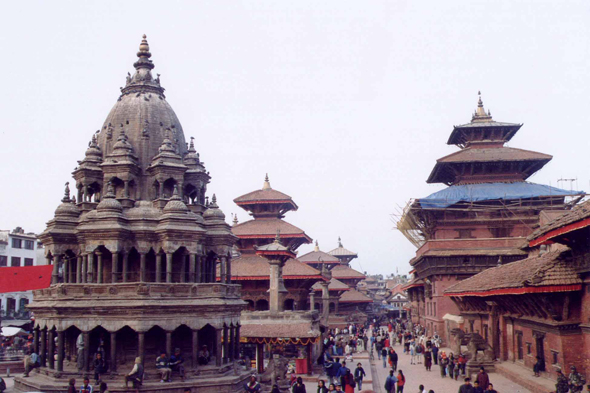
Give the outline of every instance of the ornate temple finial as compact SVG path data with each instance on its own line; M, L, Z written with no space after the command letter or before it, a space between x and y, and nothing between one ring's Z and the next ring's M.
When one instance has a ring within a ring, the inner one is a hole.
M238 221L237 214L234 214L233 217L233 225L237 225L238 223Z
M319 251L320 251L318 242L316 239L315 244L314 251L318 252Z
M139 51L143 53L149 53L149 45L147 41L147 36L144 34L143 33L142 40L139 47Z
M207 197L209 196L205 197L205 206L208 207L209 207L209 197Z
M190 142L189 146L187 150L190 152L196 152L194 145L194 140L195 138L191 136L190 138Z
M276 236L274 242L280 244L281 242L280 234L280 230L277 230Z
M216 204L217 198L216 199L216 194L213 194L211 202L212 204Z
M476 110L472 116L472 122L488 122L492 121L491 113L490 112L486 113L481 96L481 91L478 91L478 104Z
M338 240L338 246L341 248L343 248L342 241L341 243L341 238L339 235Z
M171 199L173 199L180 200L179 192L177 183L176 185L175 183L173 189L173 194Z
M66 182L65 185L64 196L62 200L62 202L70 202L70 193L69 182Z
M262 190L266 190L271 189L270 182L269 183L268 172L265 177L264 183L262 189Z

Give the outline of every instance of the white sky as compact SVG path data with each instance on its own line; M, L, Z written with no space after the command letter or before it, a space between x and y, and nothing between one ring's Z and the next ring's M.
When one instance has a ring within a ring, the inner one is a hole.
M232 202L235 197L261 187L266 171L274 188L291 195L301 208L285 219L305 230L326 251L336 247L337 236L342 235L344 246L360 254L352 267L373 273L407 272L415 249L394 227L389 215L413 197L424 197L444 187L424 183L437 159L458 149L445 144L454 124L468 123L476 106L478 89L495 120L525 124L509 145L554 155L553 161L529 180L569 188L556 182L560 177L578 178L578 189L589 190L588 160L590 113L588 108L590 56L590 2L586 1L296 1L185 1L4 2L0 31L0 70L4 94L0 95L0 160L3 191L0 195L0 228L13 229L16 225L40 233L58 205L77 160L81 160L93 132L100 128L133 66L142 33L147 34L157 72L188 137L195 136L197 149L213 178L208 194L216 193L229 222L233 212L244 222L248 215ZM299 254L312 250L307 245Z

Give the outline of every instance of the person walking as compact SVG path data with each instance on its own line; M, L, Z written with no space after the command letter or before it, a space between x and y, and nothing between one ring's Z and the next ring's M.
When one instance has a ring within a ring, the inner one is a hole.
M480 367L480 370L477 376L477 381L479 385L483 390L487 389L490 382L489 383L489 378L488 374L485 371L484 367Z
M77 393L77 391L75 385L76 380L73 378L72 377L69 381L67 393Z
M381 357L383 361L383 368L386 368L387 366L388 355L388 351L386 347L384 346L381 351Z
M569 385L568 380L562 372L561 368L557 368L557 380L555 385L556 389L556 393L568 393L569 389Z
M424 364L425 368L427 371L431 371L432 363L432 353L430 348L426 348L425 352L424 353Z
M447 377L446 376L446 368L448 364L449 361L446 355L445 351L441 351L441 353L439 357L439 364L441 376L443 378Z
M292 389L292 393L306 393L306 388L301 377L299 377L296 379L296 383L293 385Z
M461 385L458 391L458 393L474 393L473 387L470 382L470 378L465 378L464 383L465 384Z
M397 379L394 375L394 371L390 369L390 374L387 378L385 382L384 389L385 387L385 392L390 393L395 393L395 388L398 381Z
M410 350L411 360L410 364L413 365L417 364L416 355L416 345L414 340L413 339L410 343Z
M403 393L405 382L405 377L402 370L400 370L402 369L398 370L397 381L397 388L396 393Z
M392 369L395 372L397 370L398 358L399 360L398 355L392 347L390 350L389 357Z
M439 348L435 345L433 345L431 349L432 355L433 360L435 365L438 365L438 358Z
M362 389L362 385L363 379L366 375L365 371L363 368L361 363L358 363L354 373L354 380L355 380L358 387L358 390L361 391Z

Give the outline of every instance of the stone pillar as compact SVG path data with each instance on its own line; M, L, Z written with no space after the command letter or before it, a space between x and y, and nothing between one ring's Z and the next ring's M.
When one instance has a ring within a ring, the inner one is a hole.
M116 372L117 367L116 346L117 342L116 337L116 332L110 332L110 369L112 372Z
M86 283L88 278L87 268L88 264L88 255L83 255L82 258L82 272L81 279L80 283Z
M84 369L87 373L90 369L90 332L82 332L83 336L84 344L84 349L83 353L84 359Z
M87 255L88 260L88 267L87 265L88 277L87 282L90 283L94 283L94 252L92 252Z
M164 198L164 183L163 181L159 183L159 198L162 199Z
M211 260L210 264L209 265L209 273L210 281L208 282L215 283L216 281L216 276L217 272L216 265L216 260Z
M162 253L158 253L156 256L156 282L161 282L162 272L162 258L163 254Z
M57 371L59 372L63 372L64 349L64 331L58 331L57 334L58 341L57 366Z
M198 330L192 330L192 356L193 368L197 368L198 366L198 357L199 345L198 334Z
M144 252L140 254L140 281L145 283L146 279L146 258L147 254ZM125 261L124 269L127 269L126 265L128 264L128 255L127 253L127 258Z
M172 336L171 338L172 332L168 331L165 332L166 336L166 353L169 358L172 354Z
M76 283L81 283L82 281L82 270L83 260L83 256L79 255L77 258L76 271Z
M270 270L269 307L271 315L284 311L284 303L283 301L284 295L287 291L282 280L281 273L283 262L279 260L269 260Z
M315 292L312 288L310 291L309 297L310 301L310 311L314 311L315 309Z
M329 312L329 290L328 288L329 282L323 281L321 282L322 290L322 320L326 321L328 320Z
M222 365L222 332L223 328L216 328L215 350L216 352L215 356L216 360L216 366L219 367Z
M182 255L182 262L180 270L180 280L178 280L182 283L185 283L186 281L186 264L188 257L188 255Z
M237 324L235 330L235 336L234 355L234 359L239 359L240 355L240 326L241 325Z
M167 283L171 283L172 281L173 253L166 253L166 281Z
M233 324L232 324L229 329L229 341L230 343L228 347L228 352L227 357L230 362L234 360L234 356L235 352L234 348L235 342L235 328Z
M63 276L63 283L69 283L70 265L70 261L68 257L64 253L63 262L63 268L62 272Z
M197 283L201 283L202 281L202 271L203 273L202 264L203 257L199 255L195 255L195 282Z
M97 283L102 284L103 282L103 267L102 252L98 251L96 252L97 258Z
M117 270L118 261L117 261L120 256L120 254L118 253L112 253L111 257L112 261L111 266L112 264L111 273L111 282L113 283L117 283Z
M228 361L229 349L229 345L228 326L224 323L223 330L223 362L225 365Z
M47 352L48 365L49 369L54 369L55 367L55 331L56 330L52 329L48 331L48 354Z
M36 327L34 330L34 339L33 344L34 352L39 355L39 346L40 336L39 327Z
M58 269L59 261L59 256L55 256L53 259L52 281L52 284L57 284L59 279L59 273ZM52 260L48 258L49 262L50 261Z
M231 271L231 257L227 256L229 257L226 257L226 277L227 275L226 281L228 284L231 283L232 278Z
M227 283L227 272L226 257L220 257L220 274L221 280L220 282L224 284Z
M196 260L196 256L194 253L190 253L188 257L189 269L189 283L193 283L197 282L195 277L195 265L197 264Z
M129 198L129 181L127 180L128 181L124 181L124 196L125 198Z
M122 252L122 273L121 282L128 282L128 275L129 253L124 250ZM141 259L142 255L143 255L144 260L143 262L145 266L145 254L144 254L140 254L140 281L141 279L142 273L145 267L146 266L141 267Z
M41 330L41 337L40 352L39 354L41 358L41 367L45 367L47 363L47 329L46 327Z
M145 358L145 333L143 332L138 332L138 355L136 355L140 357L143 365L145 361L144 356Z

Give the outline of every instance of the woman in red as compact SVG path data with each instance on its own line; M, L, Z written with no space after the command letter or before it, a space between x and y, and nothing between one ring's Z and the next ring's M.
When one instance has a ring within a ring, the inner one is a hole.
M353 374L348 370L345 375L344 374L341 378L341 385L344 389L344 393L354 393L355 391L356 383L354 380Z
M397 389L396 393L403 393L404 386L405 382L405 377L401 369L399 371L398 369L397 381L398 379L397 385Z

